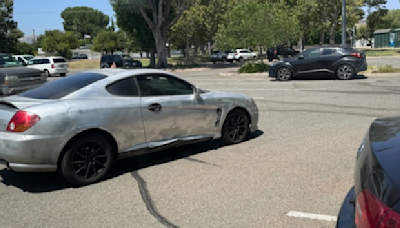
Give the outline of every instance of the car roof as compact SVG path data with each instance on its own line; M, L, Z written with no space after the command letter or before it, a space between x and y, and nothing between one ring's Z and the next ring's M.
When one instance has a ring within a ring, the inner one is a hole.
M143 74L160 74L158 73L170 75L177 77L177 76L168 72L163 70L147 68L133 69L110 68L99 68L101 69L96 69L85 71L86 72L103 74L108 76L109 77L117 78L122 77L138 75Z
M60 56L52 56L48 57L46 56L42 57L38 56L33 59L55 59L53 58L58 59L56 58L66 59L64 57Z

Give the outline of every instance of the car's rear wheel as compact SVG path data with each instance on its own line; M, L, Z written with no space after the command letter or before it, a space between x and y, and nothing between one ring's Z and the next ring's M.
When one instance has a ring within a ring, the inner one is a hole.
M292 72L289 68L285 67L282 67L277 70L276 77L278 81L287 81L291 79L292 77Z
M62 76L62 77L67 75L65 74L67 73L61 73L60 76Z
M224 124L222 128L222 141L226 144L234 144L239 143L246 139L247 134L249 129L249 119L246 112L240 109L235 109L230 112L227 116L225 120Z
M352 79L354 75L354 71L353 67L347 64L343 64L339 66L336 71L336 76L341 80L347 80Z
M44 71L47 77L51 77L51 76L48 70L46 68Z
M61 159L60 169L59 170L62 175L67 181L76 186L81 186L91 184L102 180L108 173L113 161L113 149L111 144L107 138L101 135L83 134L74 139L69 143L65 149L65 153Z

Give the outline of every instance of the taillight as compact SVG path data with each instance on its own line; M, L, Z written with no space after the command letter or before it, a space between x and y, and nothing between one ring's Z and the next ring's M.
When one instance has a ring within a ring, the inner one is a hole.
M355 214L355 223L358 228L400 228L400 214L399 214L380 201L374 194L367 190L363 190L362 192L358 194L356 203Z
M40 117L34 114L24 111L18 111L12 118L9 123L7 127L7 131L14 132L23 132L27 130L36 124L40 119Z
M276 51L275 49L274 54L277 54L277 50Z
M54 64L51 64L51 68L55 68Z
M235 53L235 55L238 55L238 53Z
M359 53L352 53L351 56L355 57L362 58L362 55Z

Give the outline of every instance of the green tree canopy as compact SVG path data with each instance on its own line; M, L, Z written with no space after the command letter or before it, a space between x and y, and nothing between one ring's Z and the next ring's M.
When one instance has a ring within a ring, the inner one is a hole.
M93 40L92 50L96 51L109 53L113 53L116 51L124 49L125 43L125 38L123 33L121 32L116 32L108 30L103 30L98 33L98 34Z
M71 48L72 49L74 49L78 47L78 40L74 34L74 33L69 31L65 32L63 32L59 30L46 30L42 38L41 44L43 51L50 52L55 52L60 55L68 59Z
M21 54L19 55L28 54L32 55L34 54L34 50L33 45L23 42L19 42L18 41L16 50L15 54Z
M88 7L83 6L79 7L68 7L61 13L61 17L65 21L63 22L64 30L74 32L78 35L78 38L83 38L84 34L87 34L93 37L95 37L100 30L106 29L110 21L110 18L102 12L98 10Z
M297 40L300 35L300 31L298 19L296 16L288 16L286 13L288 9L287 5L281 2L273 3L259 3L256 1L246 1L231 8L225 16L223 25L222 23L216 37L216 41L217 47L223 49L243 47L260 45L269 47L279 44Z
M11 37L7 34L11 31L16 29L17 28L17 24L13 19L13 0L0 0L0 52L7 53L11 53L15 51L16 45L16 41L12 35Z

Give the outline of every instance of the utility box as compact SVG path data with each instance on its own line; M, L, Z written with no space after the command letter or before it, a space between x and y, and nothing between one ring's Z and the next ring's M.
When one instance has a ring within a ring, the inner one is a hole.
M379 29L381 30L376 30L374 33L374 48L382 48L395 47L396 43L396 34L395 34L393 29Z

